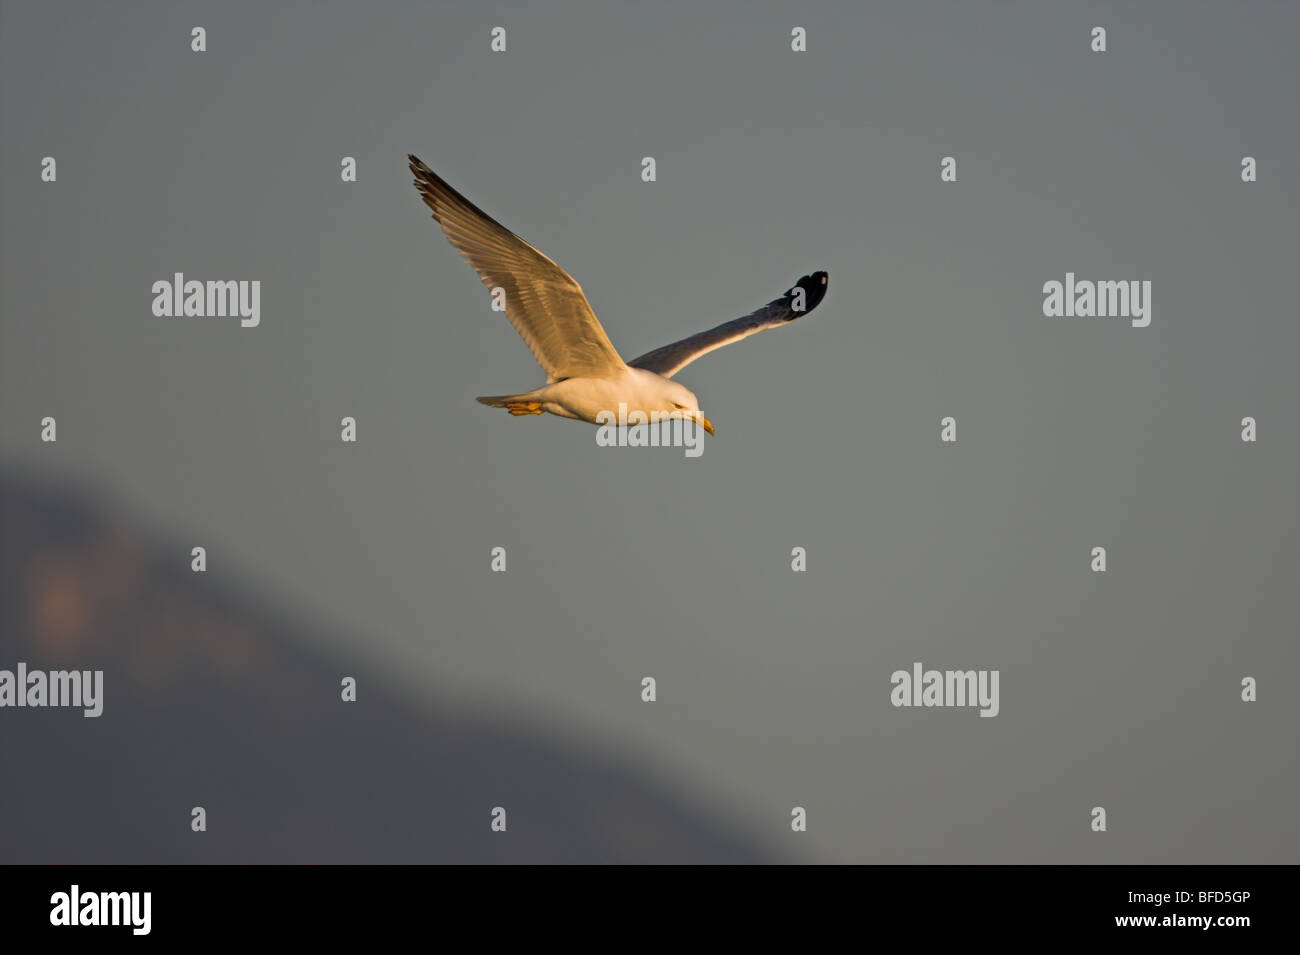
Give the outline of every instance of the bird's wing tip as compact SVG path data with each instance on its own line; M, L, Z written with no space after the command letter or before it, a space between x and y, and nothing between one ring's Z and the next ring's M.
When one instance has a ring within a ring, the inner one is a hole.
M828 272L824 270L819 270L804 276L796 283L796 287L802 288L805 293L805 308L797 314L804 314L817 306L825 297L828 286ZM793 289L787 294L793 294Z

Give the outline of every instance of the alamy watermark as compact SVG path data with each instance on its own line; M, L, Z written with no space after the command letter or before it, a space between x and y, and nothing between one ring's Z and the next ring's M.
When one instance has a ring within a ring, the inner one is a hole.
M86 718L100 717L103 709L103 670L60 670L54 671L28 670L26 663L18 662L16 671L0 670L0 707L82 707Z
M153 283L152 291L155 296L152 305L153 315L160 317L240 317L242 327L255 327L260 324L260 280L212 281L185 280L184 273L177 272L172 281L160 280Z
M911 671L897 670L891 676L891 704L896 707L980 707L980 717L996 717L999 712L999 670L924 670L920 661L914 663Z
M116 892L82 892L78 884L72 884L68 892L58 892L51 895L50 924L54 926L129 926L136 936L148 935L151 930L151 891Z
M1130 319L1132 327L1145 328L1151 324L1152 284L1150 280L1091 281L1087 280L1076 280L1075 273L1067 272L1064 282L1053 280L1046 282L1042 289L1044 295L1043 314L1048 317L1120 317Z
M617 414L609 409L596 413L597 444L602 447L682 447L686 457L699 457L703 450L702 436L704 429L692 412L686 411L629 411L626 403L620 402Z

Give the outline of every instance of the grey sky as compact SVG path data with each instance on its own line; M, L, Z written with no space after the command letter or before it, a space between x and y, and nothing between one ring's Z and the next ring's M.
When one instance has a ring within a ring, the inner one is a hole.
M1295 306L1296 6L1286 3L490 4L219 4L55 5L5 0L0 7L0 449L5 465L84 485L173 537L183 563L193 542L207 545L211 570L310 620L409 694L517 716L626 754L776 847L822 861L1296 862L1296 649L1298 343ZM828 299L809 318L711 354L679 374L718 429L698 460L674 450L599 449L589 425L480 408L473 396L527 390L545 378L411 188L408 151L572 273L625 358L757 308L814 268L830 271ZM1001 714L892 708L888 675L913 665L1001 670ZM1041 286L1070 272L1087 279L1150 279L1153 323L1043 317ZM180 270L189 278L261 280L262 321L154 318L150 285ZM58 417L58 445L38 442L42 416ZM1239 702L1241 677L1260 679L1259 703ZM1088 832L1094 805L1108 808L1110 833ZM339 442L341 416L358 418L358 444ZM1089 52L1091 26L1108 27L1108 53ZM508 548L508 573L487 571L492 546ZM808 833L788 831L793 805L809 808ZM359 182L339 182L341 157L358 158ZM958 419L958 443L939 443L942 416ZM1089 573L1089 551L1107 547L1108 573ZM808 28L808 52L790 52L791 26ZM1259 443L1239 440L1244 415L1259 419ZM1244 155L1258 157L1259 182L1239 181ZM489 29L507 28L508 52L490 53ZM644 675L658 679L658 703L639 702ZM939 182L939 160L957 158L958 182ZM808 573L789 570L794 545L808 548ZM657 158L658 182L640 181L641 157ZM57 184L38 178L45 155L58 159ZM207 28L208 52L190 52L194 25Z

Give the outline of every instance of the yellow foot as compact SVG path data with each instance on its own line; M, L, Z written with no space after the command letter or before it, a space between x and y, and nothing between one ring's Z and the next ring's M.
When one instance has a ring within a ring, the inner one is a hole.
M512 402L505 405L512 415L543 414L541 402Z

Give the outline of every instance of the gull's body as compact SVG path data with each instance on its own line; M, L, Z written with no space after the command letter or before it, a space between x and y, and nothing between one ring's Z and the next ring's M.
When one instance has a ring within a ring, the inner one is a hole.
M714 428L700 410L696 395L671 378L677 371L705 353L763 330L785 324L816 307L825 295L828 274L820 271L803 277L786 294L753 313L663 347L625 363L617 353L591 309L578 283L553 261L478 209L414 156L408 156L417 188L447 237L473 267L488 288L505 290L505 313L547 375L547 384L529 392L476 399L487 405L506 408L514 415L549 413L599 424L640 411L650 422L657 415L675 415L699 422L711 434Z
M498 407L505 401L507 406L516 401L535 402L542 406L535 413L548 413L596 423L601 412L610 411L617 413L620 404L625 405L629 412L669 412L689 407L698 412L698 405L683 386L670 390L664 387L665 378L652 372L624 365L622 369L612 369L608 375L597 377L571 377L548 384L524 395L476 399L483 403Z

